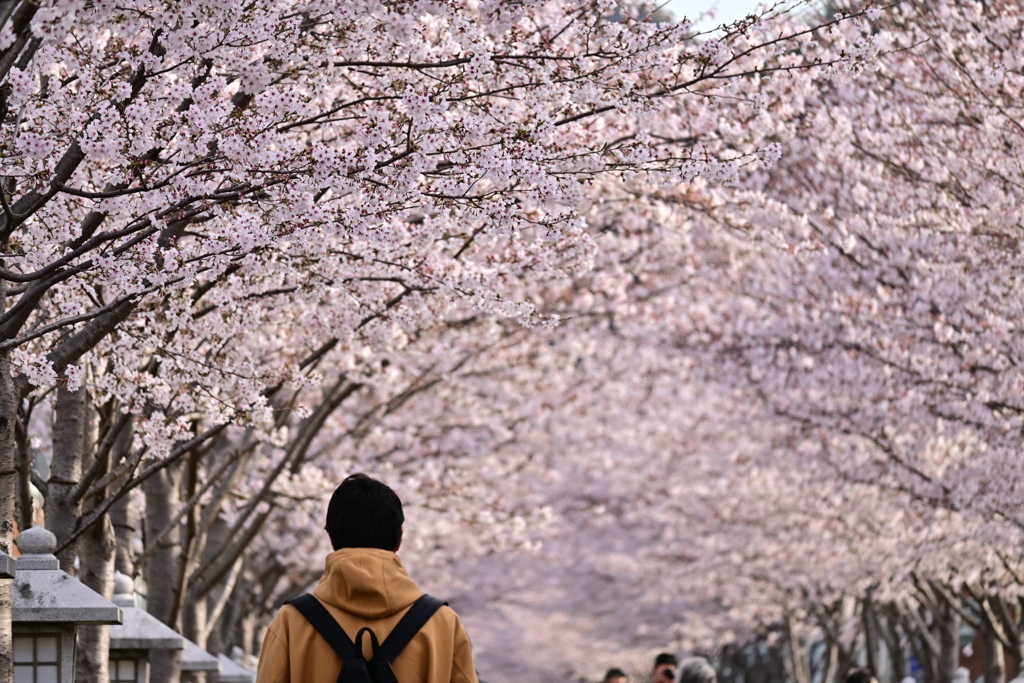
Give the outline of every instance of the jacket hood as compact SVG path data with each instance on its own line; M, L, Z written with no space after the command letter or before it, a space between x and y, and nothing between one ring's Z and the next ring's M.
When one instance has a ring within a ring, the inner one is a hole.
M409 576L397 555L390 551L368 548L344 548L327 555L324 574L313 594L321 601L354 615L370 620L385 618L403 610L416 601L423 593Z

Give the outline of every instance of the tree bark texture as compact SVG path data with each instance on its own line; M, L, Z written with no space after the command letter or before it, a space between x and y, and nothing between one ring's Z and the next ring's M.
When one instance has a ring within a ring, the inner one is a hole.
M937 664L936 678L938 683L951 683L956 670L959 666L960 652L960 635L961 619L959 613L945 600L941 600L934 616L937 622L940 648Z
M984 659L985 663L984 676L984 683L1004 683L1006 671L1003 646L992 627L986 623L984 630Z
M27 429L24 423L29 418L25 417L24 421L20 418L16 424L16 437L18 480L17 503L17 519L19 533L32 527L34 523L33 518L34 511L30 485L33 464Z
M785 634L788 647L788 672L794 683L811 683L810 676L810 665L806 649L798 633L795 620L792 615L787 615L785 622Z
M182 634L187 638L205 649L208 619L206 599L192 600L190 596L185 602L182 612Z
M104 514L81 538L79 557L80 567L79 578L85 585L109 599L113 596L115 563L115 538L112 524L108 516ZM110 642L109 625L80 626L76 654L76 675L78 680L93 681L109 681L109 646Z
M134 491L129 491L114 504L109 512L114 531L116 543L115 570L133 578L136 572L134 550L135 539L138 531L138 512L136 506L137 498ZM112 455L115 466L124 460L129 456L133 434L132 426L130 422L119 434L114 446Z
M179 525L175 525L169 533L158 542L144 569L148 588L147 609L151 614L173 628L180 630L177 617L181 615L177 609L179 598L177 591L181 569L181 542ZM147 539L153 538L172 521L180 504L181 466L174 464L160 471L146 481L144 485L146 503L145 532ZM178 683L181 676L181 651L154 651L151 656L150 683Z
M834 677L838 667L840 654L838 645L833 642L828 642L826 653L824 656L824 661L820 683L831 683Z
M116 549L114 530L109 514L103 514L80 536L79 551L79 578L87 586L109 599L113 596ZM76 673L90 681L109 681L109 626L83 626L79 631L76 659ZM87 404L87 417L83 443L89 445L97 443L95 411ZM98 467L97 473L100 478L111 470L111 451L107 450L103 452L94 452L92 466ZM90 515L105 502L108 492L104 486L83 502L86 514Z
M1008 642L1004 647L1004 654L1010 658L1010 667L1006 674L1012 677L1019 674L1022 669L1021 664L1024 659L1024 639L1021 634L1024 629L1024 605L1020 600L1009 603L997 593L986 597L992 610L986 614L994 618ZM997 629L997 624L990 624L990 628Z
M135 565L133 548L138 527L138 521L135 506L135 497L130 493L121 498L111 509L110 516L116 540L115 563L116 570L134 578L135 572Z
M82 473L88 417L86 388L82 386L73 393L62 387L58 387L54 410L53 453L44 508L47 529L56 535L58 549L75 532L82 515L82 501L73 494L81 479ZM79 543L75 540L57 553L61 569L74 575L74 565Z
M16 465L16 433L18 397L13 379L9 352L0 352L0 551L10 554L12 550L14 527L17 480ZM12 580L2 579L0 583L0 683L13 683L13 662L11 656L13 647L12 604ZM0 310L4 309L5 284L0 283Z
M905 651L901 641L898 618L894 615L896 608L892 605L886 610L884 635L892 670L892 683L900 683L907 675L907 667Z
M181 661L182 650L152 650L150 654L150 676L149 683L178 683L182 682Z
M204 648L208 647L211 635L216 632L216 626L220 621L237 579L238 570L230 573L228 579L205 595L200 595L190 591L186 606L189 616L184 621L185 635ZM229 526L219 515L211 523L204 539L202 561L206 562L212 557L216 549L223 547L228 542ZM219 637L214 637L215 643L219 643Z
M176 525L157 545L145 566L146 582L148 587L147 610L170 627L177 628L175 613L178 599L177 590L181 559L181 546L180 529ZM177 463L156 473L145 482L144 487L146 503L145 522L145 532L147 540L154 537L172 520L180 503L181 468Z
M862 602L862 623L867 661L867 668L880 680L881 673L880 669L881 662L880 652L881 648L880 631L875 609L869 594Z

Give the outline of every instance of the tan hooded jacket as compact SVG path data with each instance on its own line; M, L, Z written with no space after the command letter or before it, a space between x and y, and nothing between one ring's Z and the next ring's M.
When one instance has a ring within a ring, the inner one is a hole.
M423 593L409 576L395 552L363 548L345 548L327 555L325 572L314 593L351 639L364 627L370 627L382 643L409 608ZM341 667L341 659L296 608L286 604L277 615L266 633L258 664L257 683L336 683ZM399 683L477 683L469 639L456 613L445 606L438 610L391 664ZM364 638L364 647L368 645L369 638Z

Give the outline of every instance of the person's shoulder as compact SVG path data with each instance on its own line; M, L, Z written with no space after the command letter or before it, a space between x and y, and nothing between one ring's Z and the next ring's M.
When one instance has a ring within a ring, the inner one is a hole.
M431 619L438 625L435 627L447 632L457 633L464 630L460 617L448 604L443 604L437 611Z
M453 623L458 621L458 616L443 598L429 594L423 593L421 599L430 597L437 601L441 602L440 606L433 613L429 618L427 622L448 622Z
M268 633L272 633L283 640L287 640L288 633L292 629L293 625L304 619L299 610L292 605L285 603L278 611L268 628Z
M446 620L457 621L459 620L457 613L446 603L441 606L435 614L441 618Z
M274 622L283 619L288 619L301 614L295 606L289 603L282 604L275 617Z

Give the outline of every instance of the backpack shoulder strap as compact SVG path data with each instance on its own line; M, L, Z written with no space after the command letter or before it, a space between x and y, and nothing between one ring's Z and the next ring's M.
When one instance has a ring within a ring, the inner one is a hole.
M393 661L440 607L448 603L424 593L411 607L380 646L379 655L389 662Z
M343 660L361 658L361 653L357 655L355 647L351 639L317 598L310 594L306 594L285 603L295 607L310 623L320 634Z

